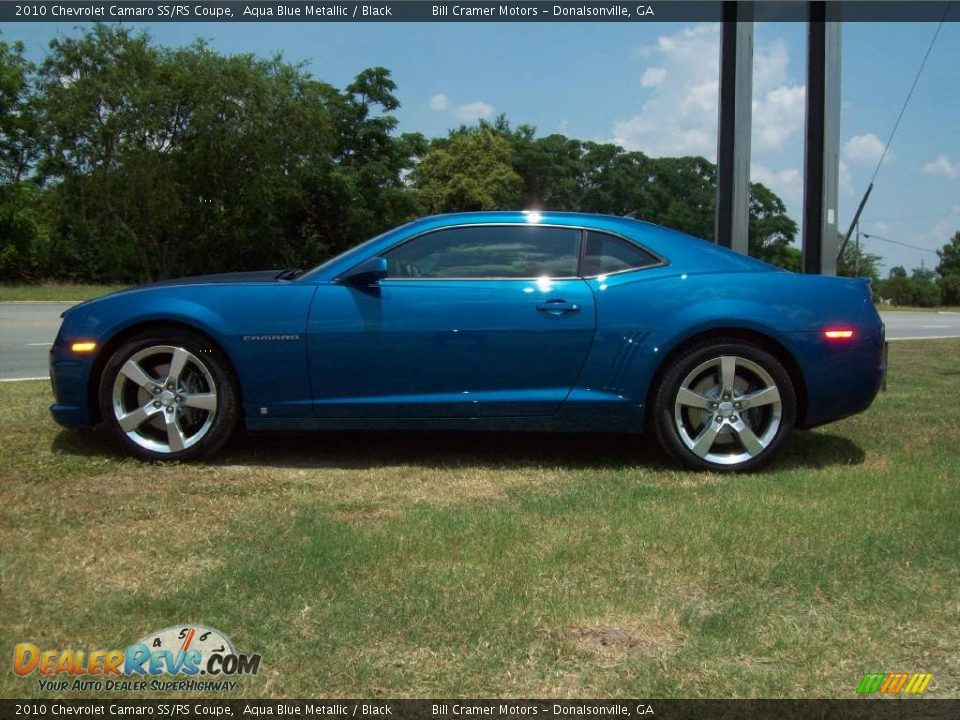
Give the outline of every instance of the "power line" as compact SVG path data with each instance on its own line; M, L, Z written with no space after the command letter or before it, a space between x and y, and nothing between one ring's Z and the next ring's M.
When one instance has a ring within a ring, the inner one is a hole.
M952 2L948 2L941 19L933 35L907 95L888 138L881 155L847 232L844 236L837 254L838 258L842 256L850 236L859 219L873 188L875 180L910 101L937 39L952 5Z
M896 132L899 126L916 87L927 62L950 9L952 3L948 2L942 18L933 35L898 116L889 136L883 151L870 180L870 185L874 182Z
M937 251L903 242L863 232L862 235L866 238L875 239L901 246L934 254L937 254Z

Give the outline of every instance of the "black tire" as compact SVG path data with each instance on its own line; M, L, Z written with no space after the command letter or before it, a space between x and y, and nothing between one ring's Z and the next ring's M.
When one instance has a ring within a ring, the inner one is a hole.
M132 336L112 353L105 365L99 381L98 400L103 424L110 439L122 451L142 459L174 461L190 461L209 456L224 444L237 426L241 413L238 385L230 364L222 352L201 335L184 329L159 327ZM176 379L169 375L172 366L179 369ZM121 427L121 416L127 427Z
M688 468L724 472L750 471L760 469L772 461L781 449L796 421L797 405L795 388L789 374L780 361L764 348L740 339L722 337L707 340L692 346L671 361L654 389L651 418L658 443L673 458ZM729 378L730 358L733 358L733 384L725 389L723 377Z

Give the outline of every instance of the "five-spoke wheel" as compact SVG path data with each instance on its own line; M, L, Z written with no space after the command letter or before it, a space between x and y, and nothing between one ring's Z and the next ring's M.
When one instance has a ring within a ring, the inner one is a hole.
M741 341L712 341L690 349L665 373L655 395L656 428L658 439L669 453L690 467L728 470L753 469L768 462L793 425L795 417L795 394L789 375L778 360L766 350Z
M165 335L149 332L135 337L114 352L105 367L100 386L101 413L114 437L137 455L154 459L191 459L211 452L222 444L235 424L238 416L235 387L228 365L222 355L200 337L183 331L174 331Z

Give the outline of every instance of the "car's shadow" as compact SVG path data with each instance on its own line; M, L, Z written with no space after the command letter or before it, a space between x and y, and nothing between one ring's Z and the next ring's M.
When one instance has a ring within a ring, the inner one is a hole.
M218 454L205 464L217 466L262 466L266 467L363 469L402 464L446 468L482 465L496 468L521 469L547 466L571 469L620 469L642 466L654 469L677 471L680 467L664 456L650 435L430 432L328 432L308 434L264 434L239 432ZM771 467L774 471L798 468L814 469L840 465L856 465L864 462L865 452L849 438L821 432L794 432L782 454ZM99 431L61 431L54 440L53 449L58 452L86 456L107 456L116 452Z

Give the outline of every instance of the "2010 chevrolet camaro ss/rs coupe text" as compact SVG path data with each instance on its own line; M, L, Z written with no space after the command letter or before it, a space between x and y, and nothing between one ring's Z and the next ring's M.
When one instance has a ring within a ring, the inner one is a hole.
M867 409L882 384L885 368L884 329L864 280L789 273L694 237L625 217L527 211L470 213L425 218L387 232L305 273L272 271L197 277L140 286L69 308L50 354L55 419L67 428L102 424L121 447L142 458L190 460L215 452L241 422L250 430L361 429L389 428L639 432L649 427L670 456L689 467L720 470L753 469L773 459L792 428L820 425Z

